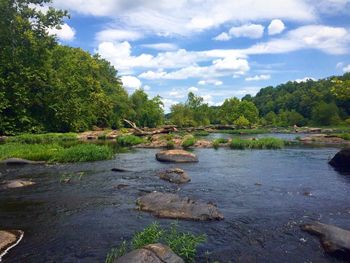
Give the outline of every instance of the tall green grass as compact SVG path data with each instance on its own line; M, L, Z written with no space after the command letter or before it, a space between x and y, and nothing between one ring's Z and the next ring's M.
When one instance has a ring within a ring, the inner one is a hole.
M341 133L340 134L336 134L334 135L345 140L350 140L350 133Z
M56 162L60 163L93 161L109 159L113 157L113 152L111 148L107 146L102 146L91 144L82 144L74 145L70 147L66 148L58 144L31 144L11 143L8 143L0 145L0 160L11 158L20 158L35 161L44 161L52 163Z
M140 144L144 142L144 139L140 137L133 135L120 135L122 136L118 136L116 140L119 145L124 147L136 145Z
M234 130L220 130L216 131L219 133L232 134L248 134L246 135L255 134L263 134L271 132L267 129L236 129Z
M188 148L194 145L196 142L197 141L195 137L191 135L186 135L188 136L185 136L182 142L181 146L186 149L187 148Z
M178 229L178 225L173 223L169 229L165 229L161 227L158 223L153 223L140 232L135 233L130 242L123 241L118 248L114 248L108 253L106 258L105 263L113 263L115 259L124 255L131 250L135 249L139 249L145 246L150 244L161 243L167 245L171 248L173 252L179 256L186 262L194 262L195 257L197 252L197 246L206 241L206 235L195 235L191 233L181 232Z
M234 139L230 142L230 147L233 149L279 149L283 148L285 144L283 140L276 138L260 138L262 139L254 140Z
M6 142L20 143L31 144L55 143L78 140L78 135L75 133L48 133L44 134L23 134L15 136L9 137L6 140Z
M192 135L199 137L208 136L210 133L206 131L202 130L204 131L198 131L194 132L194 134Z

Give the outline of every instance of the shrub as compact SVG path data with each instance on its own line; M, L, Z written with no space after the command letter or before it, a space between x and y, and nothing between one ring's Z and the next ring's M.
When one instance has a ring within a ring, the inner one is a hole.
M234 125L239 128L244 128L249 127L250 123L248 119L247 120L244 116L240 116L239 118L234 121Z
M280 149L284 147L284 141L280 139L276 138L262 138L258 140L252 140L234 139L231 141L230 146L233 149Z
M116 138L118 144L122 146L131 146L140 144L144 142L144 139L140 137L133 135L120 135L122 136L118 136L117 139Z
M132 240L129 245L126 241L123 241L119 247L111 250L107 255L105 262L110 263L114 261L115 259L124 255L132 249L138 249L150 244L158 243L162 243L169 246L173 251L176 254L182 258L186 262L193 262L197 252L198 245L206 241L206 235L195 235L191 233L178 232L178 224L172 224L170 229L164 229L160 227L158 223L153 223L142 231L137 233L133 236Z
M222 138L217 138L219 139L215 139L213 142L213 146L216 150L220 145L220 144L224 144L228 142L228 139Z
M345 133L341 134L336 134L336 136L345 140L350 140L350 133Z
M184 148L188 148L192 146L196 143L196 141L195 137L191 136L193 135L188 135L187 137L186 135L182 142L182 147Z

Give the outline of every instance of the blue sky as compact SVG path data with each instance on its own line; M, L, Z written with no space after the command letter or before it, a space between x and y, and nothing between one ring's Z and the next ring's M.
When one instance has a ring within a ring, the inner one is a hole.
M211 105L219 105L228 97L241 97L248 93L253 95L262 87L279 84L291 80L302 81L308 78L318 79L350 71L350 0L219 0L133 0L54 0L53 7L69 10L71 18L66 20L61 30L54 29L49 31L58 36L60 43L76 47L80 47L92 53L98 53L113 64L118 70L125 87L130 93L139 88L143 88L150 96L161 95L167 111L173 103L185 101L189 90L201 96Z

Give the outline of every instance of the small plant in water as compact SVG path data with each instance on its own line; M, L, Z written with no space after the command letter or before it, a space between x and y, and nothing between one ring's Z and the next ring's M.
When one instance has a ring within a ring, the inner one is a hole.
M195 137L191 136L193 135L187 135L189 136L185 136L182 142L182 147L184 148L188 148L192 146L196 143L196 141Z
M140 137L133 135L122 135L117 137L117 143L122 146L131 146L143 143L144 141L144 139Z

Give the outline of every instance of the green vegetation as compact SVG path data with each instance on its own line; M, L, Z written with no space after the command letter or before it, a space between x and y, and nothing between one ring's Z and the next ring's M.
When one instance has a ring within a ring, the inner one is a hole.
M111 263L117 258L126 254L131 250L141 248L148 244L161 243L167 245L172 249L174 253L181 257L185 262L193 262L196 255L198 245L206 241L205 235L196 235L189 233L179 232L177 224L172 224L170 229L164 229L157 223L153 223L147 227L142 231L135 234L132 239L130 243L123 241L119 247L111 250L108 254L105 261L107 263Z
M22 143L27 144L43 144L58 143L68 141L74 141L78 140L78 137L76 133L48 133L44 134L22 134L17 136L7 137L6 142Z
M334 135L345 140L350 140L350 133L343 133L341 134L336 134Z
M201 137L208 136L210 133L206 131L195 131L193 135L197 137Z
M183 139L181 146L184 148L188 148L192 146L196 143L196 138L194 136L190 135L186 135Z
M140 126L155 127L163 122L163 115L162 104L158 96L150 100L144 90L138 90L129 97L116 70L109 62L100 58L98 54L92 55L82 49L59 45L56 38L48 35L47 28L60 28L68 14L64 11L51 8L46 12L41 12L39 8L35 8L36 5L50 5L51 0L25 0L21 1L4 0L0 2L0 68L0 135L9 135L21 133L58 132L75 132L90 129L94 126L116 128L124 126L123 119L127 117Z
M215 139L212 144L214 145L212 146L216 149L221 145L219 144L224 144L228 143L228 139L222 138L217 138L219 139Z
M133 135L120 135L122 136L118 136L116 140L119 145L125 147L132 146L140 144L144 142L144 139L140 137Z
M233 130L222 130L218 131L221 133L230 134L240 134L240 135L244 134L248 135L257 134L262 134L269 133L270 131L266 129L237 129Z
M113 158L113 153L110 147L104 146L100 146L92 144L79 144L66 148L58 144L31 144L11 143L8 143L0 145L0 160L11 158L21 158L30 160L35 161L46 161L52 163L59 162L57 163L80 162L95 161L109 159Z
M283 148L285 144L283 140L275 138L260 138L262 139L252 140L236 139L232 139L230 146L233 149L279 149Z

